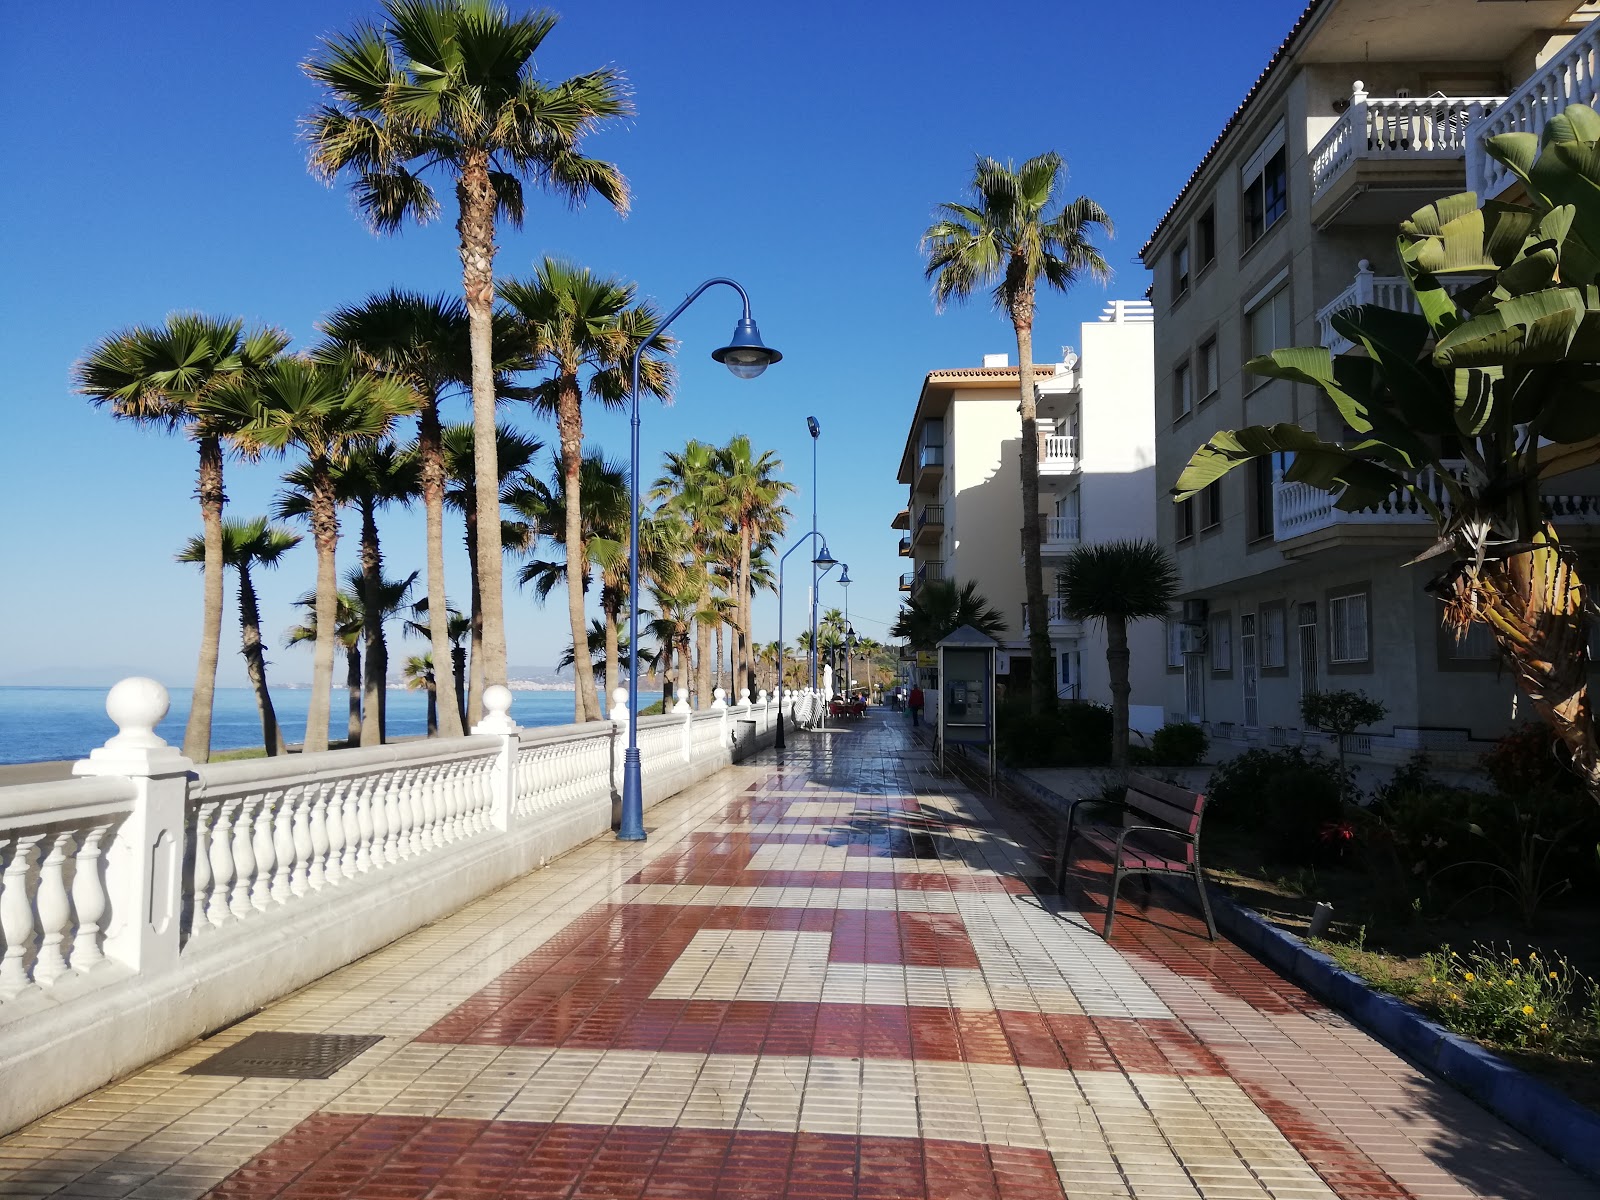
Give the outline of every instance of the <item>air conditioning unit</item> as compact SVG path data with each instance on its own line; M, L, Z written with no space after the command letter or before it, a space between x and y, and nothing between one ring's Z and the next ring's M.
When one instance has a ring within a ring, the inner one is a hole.
M1183 621L1187 624L1204 624L1208 614L1208 601L1200 597L1200 599L1188 599L1183 602Z
M1202 624L1185 624L1179 626L1179 644L1180 652L1186 655L1203 653L1206 649L1206 630Z

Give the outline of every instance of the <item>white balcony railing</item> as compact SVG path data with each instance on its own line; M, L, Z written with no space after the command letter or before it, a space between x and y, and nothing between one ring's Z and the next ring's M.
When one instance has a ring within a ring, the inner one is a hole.
M1361 260L1354 280L1349 286L1318 312L1317 318L1321 343L1335 356L1351 352L1356 345L1335 330L1332 320L1335 314L1347 308L1370 304L1420 315L1421 310L1407 281L1402 276L1380 276L1373 274L1369 261ZM1453 276L1445 280L1445 287L1453 294L1479 281L1483 276Z
M1486 119L1473 126L1467 162L1467 187L1484 199L1496 198L1514 179L1505 166L1487 155L1487 141L1495 136L1516 131L1540 135L1551 117L1572 104L1593 105L1600 94L1600 21L1594 21L1510 94Z
M1045 518L1043 531L1045 544L1054 544L1078 543L1080 536L1080 525L1079 518L1075 516L1052 516Z
M1441 94L1419 98L1405 97L1383 98L1368 96L1361 81L1356 81L1350 106L1311 152L1313 197L1314 201L1359 160L1465 159L1471 128L1501 103L1504 97L1447 97Z
M1076 471L1078 466L1078 438L1073 434L1050 434L1040 438L1040 457L1039 468L1042 473L1068 473Z
M1407 490L1397 489L1378 504L1352 513L1335 508L1333 497L1321 489L1305 483L1280 481L1274 486L1274 540L1283 541L1335 526L1414 525L1432 522L1426 508ZM1560 523L1600 524L1600 495L1553 493L1540 497L1548 514ZM1419 477L1424 493L1447 514L1452 508L1449 493L1433 468L1426 468ZM1462 468L1448 467L1453 476Z
M1068 632L1078 624L1068 616L1064 602L1060 597L1050 596L1046 598L1048 627L1052 633ZM1027 603L1020 605L1021 613L1021 626L1024 637L1028 634L1031 628Z

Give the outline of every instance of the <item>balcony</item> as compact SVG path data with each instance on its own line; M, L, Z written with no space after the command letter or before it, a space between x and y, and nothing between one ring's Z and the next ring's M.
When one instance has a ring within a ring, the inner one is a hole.
M1354 351L1357 346L1335 330L1332 321L1335 314L1347 308L1370 304L1421 315L1421 310L1407 281L1401 276L1376 276L1367 260L1361 260L1354 282L1317 313L1321 344L1336 356ZM1484 276L1447 276L1442 279L1444 286L1453 294L1480 281Z
M911 591L913 584L913 574L910 572L904 572L899 577L899 589L902 593Z
M920 590L926 583L941 581L947 578L945 563L941 560L931 560L922 564L916 572L913 591Z
M1600 20L1590 24L1471 130L1467 161L1467 187L1483 199L1496 199L1518 181L1503 164L1489 157L1486 150L1488 139L1505 133L1524 132L1541 135L1550 118L1572 104L1595 105L1600 90L1595 78L1600 71Z
M1040 477L1062 477L1074 474L1080 469L1077 436L1069 434L1049 434L1040 437L1039 471Z
M900 556L907 557L911 555L911 537L908 535L899 539L898 546L898 552Z
M1504 96L1450 97L1439 94L1421 98L1368 96L1361 81L1356 81L1349 107L1311 152L1313 224L1321 228L1337 223L1386 225L1398 221L1439 196L1462 190L1466 184L1468 147L1475 127L1504 102Z
M1430 535L1435 522L1412 494L1397 489L1377 505L1354 512L1339 510L1327 492L1305 483L1280 481L1275 485L1273 500L1274 540L1279 543L1295 542L1310 535L1348 531L1358 533L1363 540L1385 540L1386 536L1402 538ZM1541 496L1546 511L1558 525L1600 526L1600 494L1552 493ZM1452 509L1451 499L1433 468L1427 468L1420 477L1424 491L1446 514ZM1465 467L1451 465L1446 468L1454 475ZM1298 549L1315 549L1315 545L1300 542Z
M1046 597L1048 628L1049 635L1054 638L1082 637L1083 630L1081 622L1072 620L1067 616L1063 600L1057 596ZM1024 637L1029 635L1031 628L1026 602L1020 606L1021 614L1021 630Z
M917 492L936 493L944 475L944 448L942 444L924 444L918 452L912 488Z
M898 530L910 530L910 513L909 508L903 508L896 514L891 523L891 528Z
M912 541L914 546L937 546L943 534L945 514L943 505L926 505L918 510Z
M1064 558L1076 549L1080 541L1078 517L1040 517L1041 555L1046 558ZM1023 531L1019 529L1019 538Z

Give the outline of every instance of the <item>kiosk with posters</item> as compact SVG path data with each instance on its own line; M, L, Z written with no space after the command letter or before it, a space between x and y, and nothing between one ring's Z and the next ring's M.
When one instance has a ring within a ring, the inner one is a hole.
M944 753L947 744L982 745L987 747L989 780L992 793L996 766L994 732L996 657L1000 647L994 639L969 625L963 625L937 644L939 692L938 719L938 764L940 772L944 771Z

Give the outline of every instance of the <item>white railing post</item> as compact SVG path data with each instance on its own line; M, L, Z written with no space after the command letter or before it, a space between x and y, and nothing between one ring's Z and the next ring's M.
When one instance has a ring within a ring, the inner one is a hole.
M106 711L120 731L72 768L74 776L119 776L131 780L136 792L131 811L119 829L107 855L107 887L111 918L104 944L105 956L145 975L176 969L179 954L188 775L194 763L153 731L171 707L168 691L154 679L133 676L114 685L107 694Z
M481 722L471 728L473 736L497 736L501 741L490 779L492 794L490 817L493 828L502 831L509 829L515 805L516 773L520 729L510 715L513 699L512 693L504 685L494 684L484 690L483 703L486 714Z
M609 715L611 722L620 730L625 733L630 720L630 714L627 707L628 695L628 688L618 686L612 691L612 705Z

